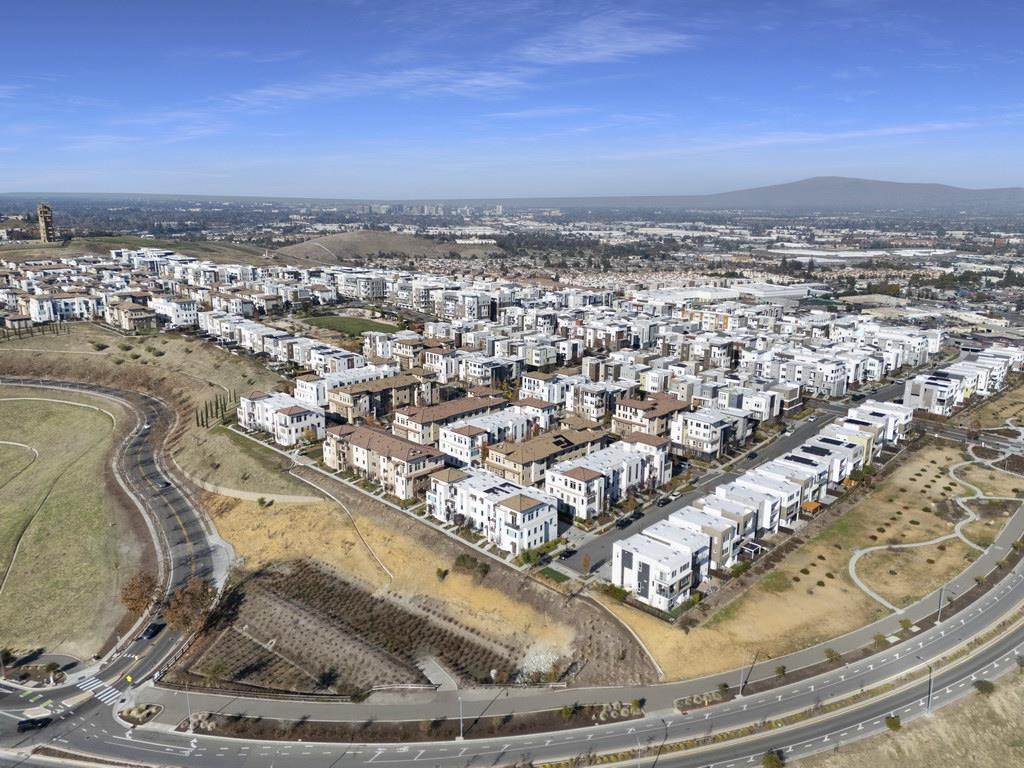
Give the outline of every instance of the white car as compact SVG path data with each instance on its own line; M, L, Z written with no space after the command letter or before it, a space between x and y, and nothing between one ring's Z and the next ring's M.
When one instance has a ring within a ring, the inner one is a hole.
M813 422L816 421L817 417L816 415L812 415L807 418L808 423L809 422Z

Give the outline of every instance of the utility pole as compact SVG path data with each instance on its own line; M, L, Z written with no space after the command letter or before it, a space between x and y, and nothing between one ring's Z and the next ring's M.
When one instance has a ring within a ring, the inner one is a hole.
M933 667L931 663L925 662L921 656L916 656L917 659L924 662L928 670L928 682L926 704L926 714L931 714L931 708L933 692Z
M745 670L741 669L740 676L740 682L737 694L737 698L742 697L744 688L754 667L756 664L760 651L758 649L754 655L750 667Z
M464 739L463 720L463 700L460 694L458 698L459 704L459 717L460 727L458 740L461 741Z

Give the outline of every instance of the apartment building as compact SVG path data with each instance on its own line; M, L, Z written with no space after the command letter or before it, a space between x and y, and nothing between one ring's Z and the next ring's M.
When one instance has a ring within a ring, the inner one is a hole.
M471 397L430 405L414 406L403 408L395 412L392 427L393 434L421 445L433 445L439 441L441 428L458 420L503 409L508 406L508 401L499 397L484 396L486 397Z
M350 423L371 419L380 420L399 409L410 407L429 407L434 405L438 396L436 384L431 378L405 373L391 375L333 389L328 394L328 409Z
M674 449L680 454L707 458L718 458L730 450L747 442L753 433L751 412L740 409L724 408L702 408L693 412L679 412L674 415L670 424L670 439Z
M490 445L484 464L487 469L500 476L525 486L534 486L543 483L547 468L561 461L573 458L606 447L612 438L608 432L597 430L584 430L562 429L555 432L540 435L520 443Z
M275 442L282 446L289 447L308 440L319 440L324 437L326 422L324 411L319 407L302 405L296 398L284 393L268 393L256 391L240 398L236 413L237 423L245 429L266 432L272 435Z
M652 446L637 442L623 441L581 457L561 462L548 469L545 476L545 490L559 499L560 509L565 509L577 519L587 521L607 512L611 506L624 499L630 492L656 488L665 478L663 467L667 462L667 444L661 446L660 451L651 451Z
M515 554L540 546L558 537L557 500L536 488L526 487L479 468L445 469L431 475L426 507L431 515L442 522L464 525L485 537L503 551Z
M625 436L637 431L652 436L668 436L672 419L678 414L688 411L688 404L669 394L653 394L644 399L622 398L617 401L612 422L612 431L616 434Z
M192 328L198 326L198 303L193 299L179 298L156 297L151 299L148 306L165 326L169 328Z
M323 446L324 463L333 470L346 469L380 485L384 491L402 500L410 500L424 495L428 491L430 475L444 467L444 455L432 446L415 444L391 434L384 430L367 426L347 424L328 428Z
M368 365L318 376L314 374L304 374L296 377L294 381L295 386L294 395L301 403L325 408L329 407L329 396L331 391L371 381L397 376L399 372L396 364Z
M448 458L448 462L455 467L480 466L484 460L487 447L499 443L514 443L526 439L531 427L531 420L516 407L512 407L460 420L440 428L438 447Z

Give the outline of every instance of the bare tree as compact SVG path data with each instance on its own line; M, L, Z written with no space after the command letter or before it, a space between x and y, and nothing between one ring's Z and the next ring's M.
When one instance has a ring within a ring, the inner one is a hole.
M131 613L136 614L144 612L150 605L157 595L158 584L155 578L151 573L144 571L139 571L123 585L120 594L120 600Z
M167 624L181 632L190 631L197 627L211 607L215 596L215 590L209 581L198 577L194 577L174 593L164 614Z

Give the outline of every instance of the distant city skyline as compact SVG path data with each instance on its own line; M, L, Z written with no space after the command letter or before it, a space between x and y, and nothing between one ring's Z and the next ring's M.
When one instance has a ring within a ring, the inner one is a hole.
M889 4L867 0L806 0L781 4L742 2L551 2L512 0L495 5L464 0L372 3L359 0L320 0L119 5L116 11L60 0L48 4L46 35L38 35L39 11L23 3L4 10L7 34L0 58L0 191L125 192L398 199L702 194L830 175L986 187L1024 184L1024 105L1017 85L1024 79L1024 8L1007 3L904 2Z

